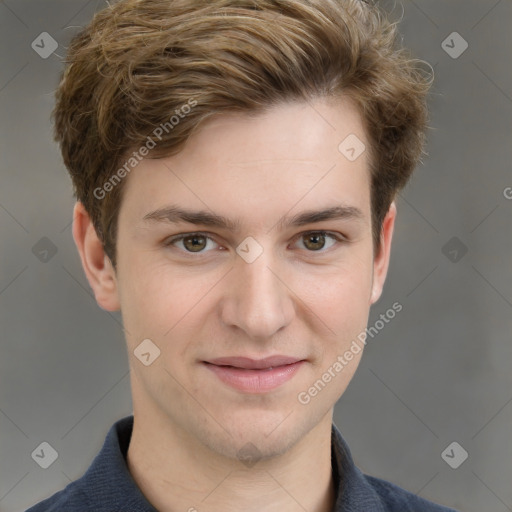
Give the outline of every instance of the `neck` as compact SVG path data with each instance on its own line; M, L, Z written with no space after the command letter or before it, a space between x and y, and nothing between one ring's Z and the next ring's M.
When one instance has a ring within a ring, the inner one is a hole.
M186 511L191 512L238 512L242 510L249 512L300 511L329 512L333 509L336 493L332 476L331 461L331 438L332 410L298 442L282 455L244 465L239 460L225 457L209 448L171 422L168 417L139 413L134 409L134 426L127 456L129 471L144 495L155 508L162 512Z

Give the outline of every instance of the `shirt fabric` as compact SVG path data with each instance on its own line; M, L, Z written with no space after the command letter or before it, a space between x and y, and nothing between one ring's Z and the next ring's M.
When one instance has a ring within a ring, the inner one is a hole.
M158 512L148 501L133 479L127 467L126 457L132 433L134 417L131 415L119 420L110 428L102 448L82 477L72 482L59 492L31 507L25 512ZM333 476L336 492L335 504L332 512L456 512L455 510L435 504L384 480L363 474L355 465L348 447L339 430L333 423L331 433L331 456Z

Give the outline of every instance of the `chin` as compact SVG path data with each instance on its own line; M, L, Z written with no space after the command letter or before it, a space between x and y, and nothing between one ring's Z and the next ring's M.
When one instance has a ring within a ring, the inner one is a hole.
M208 431L201 429L197 434L203 444L213 451L227 458L241 460L247 457L259 460L270 459L284 454L305 436L317 423L311 416L302 418L299 422L297 415L290 411L283 414L266 414L260 411L257 415L248 413L245 417L232 418L226 426L226 430L219 427Z

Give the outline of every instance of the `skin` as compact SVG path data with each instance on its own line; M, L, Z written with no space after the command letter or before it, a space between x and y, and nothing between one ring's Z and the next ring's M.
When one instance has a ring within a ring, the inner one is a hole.
M396 212L393 202L383 223L381 252L374 258L371 231L370 186L367 151L351 163L337 147L352 132L369 147L357 109L345 98L283 104L254 119L241 114L225 114L211 118L189 140L183 151L172 157L144 160L129 174L119 216L117 273L112 266L81 203L75 205L73 233L85 272L100 307L108 311L122 310L128 348L135 423L127 458L130 472L149 501L161 511L298 511L325 512L332 509L335 497L331 471L331 426L334 405L346 389L360 361L362 350L306 405L296 398L316 382L367 326L370 306L380 298L387 272ZM245 356L257 359L278 353L308 359L291 380L267 393L247 393L230 388L202 364L204 360L228 356ZM195 224L143 221L144 214L172 203L192 210L208 210L240 222L237 232ZM300 212L342 204L361 209L362 219L332 219L298 227L278 228L277 221ZM264 252L249 264L234 251L248 235L256 239ZM200 239L202 252L195 252L183 241L164 246L172 235L205 231L212 239ZM137 346L148 337L162 351L148 367L133 354ZM251 467L243 463L237 452L249 442L257 448L259 460ZM346 243L326 236L324 245L306 235L323 230L346 236Z

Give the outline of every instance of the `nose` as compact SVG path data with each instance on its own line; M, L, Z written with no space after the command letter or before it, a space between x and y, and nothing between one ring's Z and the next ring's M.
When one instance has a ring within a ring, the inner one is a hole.
M276 333L290 324L295 314L293 295L287 282L287 276L283 269L274 258L270 249L265 249L257 259L250 263L237 256L233 270L229 273L222 304L222 319L226 326L235 326L243 330L248 337L256 339L269 339Z

